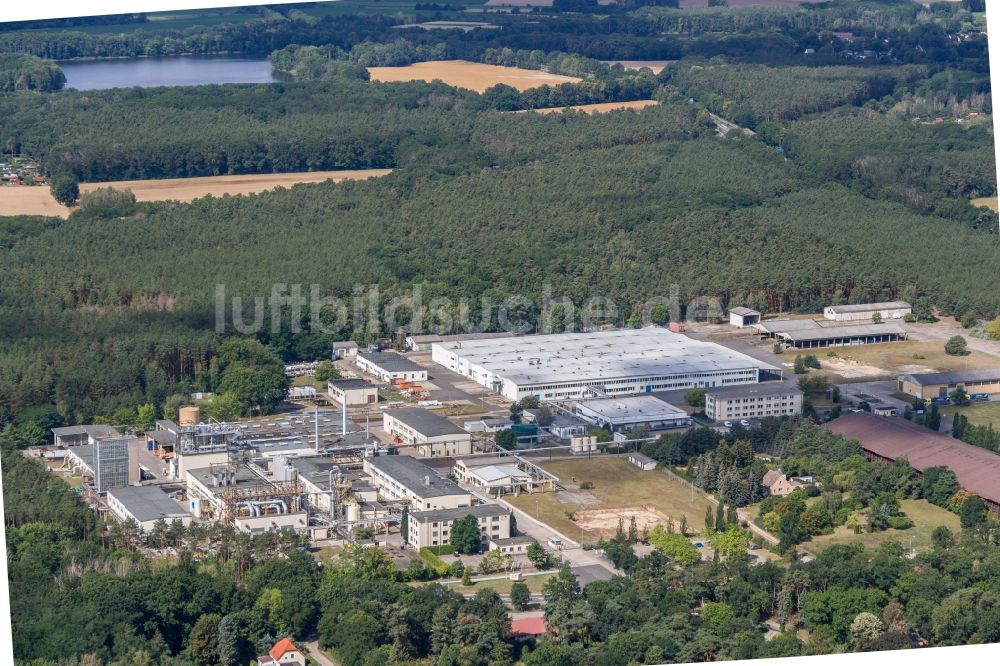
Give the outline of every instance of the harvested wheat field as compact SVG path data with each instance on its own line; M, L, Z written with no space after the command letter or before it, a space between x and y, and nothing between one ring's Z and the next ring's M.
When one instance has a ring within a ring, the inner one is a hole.
M579 78L548 73L541 71L491 65L459 60L421 62L402 67L368 67L372 80L383 82L429 81L438 80L456 87L470 89L480 93L497 84L509 85L521 91L548 84L552 85L580 82Z
M80 184L81 194L100 188L130 189L139 201L175 200L185 202L209 195L215 196L249 194L267 191L280 186L289 187L296 184L323 182L330 179L336 182L382 176L390 173L391 169L368 169L274 174L259 174L150 180L122 181Z
M550 107L514 112L517 113L524 113L531 112L545 114L558 113L568 109L579 110L589 114L604 113L611 111L626 109L640 109L659 104L654 100L638 100L636 101L597 103L593 104L578 105L563 107Z
M70 210L54 200L48 186L6 186L0 188L0 216L11 215L33 215L66 218Z

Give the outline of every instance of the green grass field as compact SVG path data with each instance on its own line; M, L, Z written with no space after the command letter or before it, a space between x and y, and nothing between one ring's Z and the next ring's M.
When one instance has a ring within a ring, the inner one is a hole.
M563 483L577 485L590 481L594 487L588 490L574 490L568 493L538 493L516 497L506 496L507 501L573 539L583 538L588 540L598 537L586 532L581 536L581 527L567 517L566 512L646 506L654 508L676 520L685 514L691 530L701 531L709 502L698 491L692 492L689 484L663 470L643 471L630 464L623 458L602 458L539 462L543 468L559 477Z
M815 554L829 546L838 544L861 543L870 548L874 548L887 541L896 541L908 548L912 547L921 550L931 547L931 534L938 525L947 527L957 534L961 529L959 518L956 514L922 500L902 500L899 508L915 523L912 528L905 530L890 529L881 532L854 534L852 530L844 526L838 527L832 534L815 537L810 541L801 544L800 548L810 553Z
M969 418L969 422L978 425L992 425L996 429L1000 429L1000 402L992 402L988 403L978 403L963 407L948 406L941 409L942 414L951 416L959 412Z
M513 582L508 579L477 581L470 587L462 586L460 580L439 581L448 588L460 592L475 592L480 589L487 588L495 590L499 594L504 595L510 593ZM545 582L555 576L555 573L545 573L537 575L525 575L523 581L532 593L538 593L542 592Z

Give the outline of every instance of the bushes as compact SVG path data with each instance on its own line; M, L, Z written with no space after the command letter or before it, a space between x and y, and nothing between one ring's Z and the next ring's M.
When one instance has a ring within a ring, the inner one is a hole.
M897 516L890 516L887 520L887 524L889 528L900 530L904 530L913 527L914 523L910 518L904 515L899 515Z
M432 551L431 547L425 547L420 549L420 557L433 571L439 577L444 577L449 575L450 571L450 566L443 561L437 554Z

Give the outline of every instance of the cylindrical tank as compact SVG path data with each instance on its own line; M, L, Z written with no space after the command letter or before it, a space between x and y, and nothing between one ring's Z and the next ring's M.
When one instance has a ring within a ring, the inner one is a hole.
M187 406L179 408L179 425L185 426L198 424L200 421L200 408L197 406Z
M360 505L356 502L352 502L347 505L347 520L351 522L360 520Z

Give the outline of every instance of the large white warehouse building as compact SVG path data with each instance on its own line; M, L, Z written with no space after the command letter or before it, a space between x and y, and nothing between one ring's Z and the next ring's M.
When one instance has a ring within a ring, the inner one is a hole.
M642 329L626 329L585 333L571 333L435 343L432 347L432 360L437 363L494 390L513 402L530 395L542 400L557 401L607 395L622 395L701 387L719 387L760 382L762 372L780 376L780 369L741 353L714 343L695 340L662 328L651 327Z

